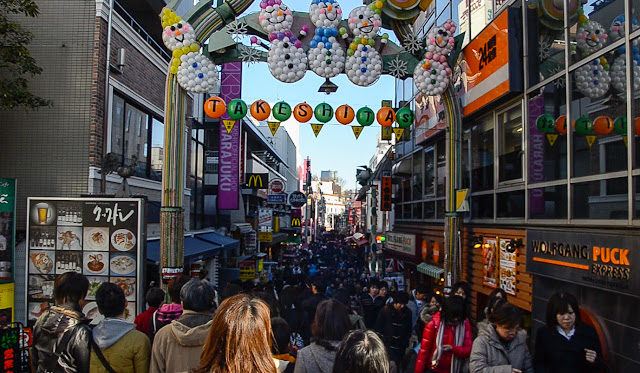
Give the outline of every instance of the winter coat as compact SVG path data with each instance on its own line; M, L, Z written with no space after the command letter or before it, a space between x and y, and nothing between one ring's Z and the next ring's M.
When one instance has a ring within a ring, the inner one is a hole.
M365 293L361 295L360 300L362 307L365 324L369 329L373 329L375 325L380 310L384 307L385 301L382 297L378 296L373 299L369 293Z
M375 331L381 335L388 352L391 360L398 362L402 361L406 350L409 345L409 340L411 336L411 311L405 307L397 311L393 306L389 306L384 307L378 316L375 327Z
M536 336L535 347L534 369L536 373L585 373L600 372L605 370L606 366L602 358L601 346L596 332L592 327L584 323L576 323L575 333L569 341L556 330L549 330L546 326L539 329ZM597 355L595 363L589 363L586 358L584 349L594 350Z
M150 307L142 313L136 316L134 322L136 325L136 329L145 334L146 335L150 335L150 321L153 316L154 312L159 309L156 307Z
M421 336L425 326L430 322L434 314L435 314L441 309L437 306L424 305L421 310L418 320L414 324L412 332L416 335Z
M170 304L164 304L158 309L154 312L152 316L149 320L149 332L148 334L151 341L153 343L156 333L163 327L170 324L174 320L178 319L183 314L183 308L181 304L176 304L172 303Z
M211 315L202 313L197 313L193 311L185 310L183 314L179 319L174 321L169 325L159 330L155 337L152 349L150 371L152 373L171 373L186 372L198 366L205 342L213 321Z
M416 323L419 319L420 312L429 304L426 302L420 301L415 298L416 291L415 289L411 291L409 297L409 301L406 306L412 311L412 328L415 327ZM419 332L417 335L420 336Z
M533 373L533 367L530 354L526 342L526 333L518 333L515 338L508 343L503 343L494 326L489 324L479 330L479 335L473 343L470 359L470 373L511 373L513 368L521 370L524 373Z
M455 346L455 326L444 325L444 327L441 345L452 345L452 351L443 353L437 366L432 366L431 361L436 345L436 340L437 334L441 321L441 313L439 312L433 316L431 321L425 326L416 362L415 373L423 373L427 367L438 373L449 373L453 354L458 358L462 358L466 359L470 356L473 340L471 328L469 321L465 318L465 332L462 346Z
M312 342L311 344L298 351L295 364L294 373L331 373L333 368L338 345L341 341L331 341L330 344L337 349L331 350Z
M145 373L149 371L150 349L150 342L148 337L143 333L136 330L136 325L121 319L113 318L106 318L97 325L92 331L93 338L110 366L118 373ZM90 373L104 373L108 372L96 354L92 349L90 364Z
M74 305L66 304L59 306L52 306L39 317L34 326L34 340L32 352L32 360L36 373L51 372L55 373L70 372L89 372L90 351L89 347L91 335L91 331L88 325L89 321Z

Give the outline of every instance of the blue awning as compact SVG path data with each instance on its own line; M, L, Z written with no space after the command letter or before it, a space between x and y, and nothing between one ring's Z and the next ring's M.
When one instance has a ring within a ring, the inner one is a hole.
M240 242L234 239L218 234L214 232L198 234L194 235L199 239L214 243L219 245L223 247L225 251L236 249L240 246Z
M194 260L204 260L218 255L222 249L222 246L218 244L193 237L184 237L184 255L185 259ZM147 258L157 262L160 262L160 240L155 240L153 241L147 241Z

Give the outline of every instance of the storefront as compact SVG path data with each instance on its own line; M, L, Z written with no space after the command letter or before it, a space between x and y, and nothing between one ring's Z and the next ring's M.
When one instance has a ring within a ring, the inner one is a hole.
M405 291L414 288L417 280L416 267L420 262L418 254L418 243L420 239L419 235L405 233L393 232L385 232L385 241L383 245L383 257L380 261L384 268L384 273L383 278L387 278L387 281L395 281L396 288L402 287Z

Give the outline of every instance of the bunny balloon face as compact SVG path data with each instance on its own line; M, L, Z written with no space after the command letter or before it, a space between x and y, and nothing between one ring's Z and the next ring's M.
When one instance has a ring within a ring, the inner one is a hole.
M455 44L454 36L456 29L456 24L452 20L448 20L442 25L431 29L427 35L427 51L434 53L446 55L452 51Z
M273 33L282 32L290 29L293 23L293 18L291 10L280 0L262 0L260 4L261 12L260 10L259 21L261 26L266 33Z
M380 15L375 12L368 6L361 6L353 9L349 15L348 25L355 38L372 38L376 36L382 23Z
M309 11L309 15L312 22L317 28L337 28L342 18L342 10L336 0L313 0Z
M593 21L589 21L585 24L581 24L578 28L576 35L576 43L578 48L587 55L595 52L603 48L607 41L607 33L600 23Z
M164 29L162 36L163 42L168 49L173 51L181 48L190 46L196 42L196 37L194 29L192 28L190 24L183 20L173 12L165 8L163 11L162 22Z

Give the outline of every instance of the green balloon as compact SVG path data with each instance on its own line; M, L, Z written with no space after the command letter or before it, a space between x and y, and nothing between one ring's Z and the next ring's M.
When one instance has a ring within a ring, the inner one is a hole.
M407 108L408 107L403 107L396 112L396 121L401 128L407 128L411 126L411 125L414 121L414 115L411 109Z
M363 107L358 110L356 114L356 118L358 122L361 126L367 126L371 125L374 121L375 119L375 115L372 109L371 109L367 107Z
M241 119L245 117L248 109L246 104L243 100L239 99L232 99L227 106L227 111L229 116L233 119L237 120Z
M624 135L628 134L627 133L627 120L626 116L620 116L616 118L615 119L613 123L614 125L614 131L619 134Z
M593 129L593 121L587 117L582 117L578 118L575 123L575 127L576 133L580 134L581 135L589 135L592 133Z
M314 110L315 117L319 122L326 123L332 119L334 113L333 109L330 104L324 103L320 103L322 104L317 105Z
M273 117L277 120L282 122L285 121L291 117L292 111L291 106L287 103L283 101L280 101L274 105L272 112Z
M555 119L549 114L542 114L537 118L536 123L537 128L542 132L547 134L555 131Z

